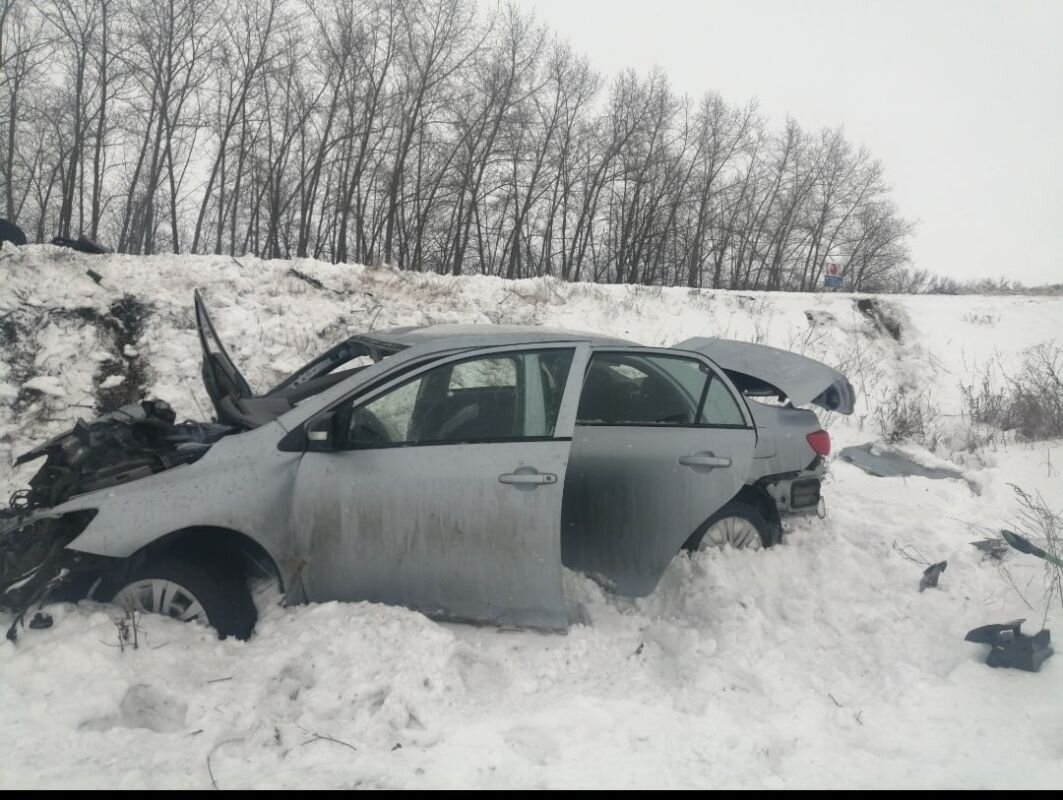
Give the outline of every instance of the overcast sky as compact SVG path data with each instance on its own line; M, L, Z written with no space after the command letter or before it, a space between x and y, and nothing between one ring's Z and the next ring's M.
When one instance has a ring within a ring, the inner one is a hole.
M1010 276L1027 284L1063 282L1063 0L634 0L517 0L588 56L596 69L609 75L629 66L643 72L656 64L665 70L677 91L695 96L713 89L734 103L754 98L776 128L790 112L805 128L842 125L851 141L864 144L882 160L902 214L921 222L912 247L916 266L960 278Z

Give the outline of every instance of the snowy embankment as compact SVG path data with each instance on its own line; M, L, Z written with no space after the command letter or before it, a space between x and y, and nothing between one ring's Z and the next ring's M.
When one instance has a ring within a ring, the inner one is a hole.
M140 649L118 649L113 608L87 603L51 607L56 624L0 646L0 787L19 787L603 787L1058 787L1063 784L1063 656L1054 656L1035 674L985 667L986 646L964 643L964 633L979 625L1028 616L1026 631L1063 627L1059 597L1049 604L1041 562L1012 553L1002 567L968 544L986 532L1015 524L1020 511L1011 482L1063 506L1063 442L1024 444L999 434L974 445L959 391L992 362L1016 371L1027 347L1063 339L1063 297L912 297L879 299L863 312L850 295L776 295L449 278L317 263L198 257L89 257L45 246L2 251L0 273L0 492L23 487L37 465L11 468L14 456L108 403L145 391L170 402L181 416L202 418L209 405L200 383L191 289L202 288L220 333L253 386L263 388L353 330L445 322L537 323L608 333L659 346L699 334L747 339L803 352L845 369L860 397L853 417L824 419L836 448L880 439L902 406L924 411L924 433L905 448L924 463L958 465L966 480L878 479L835 459L825 487L829 515L790 525L784 545L762 553L723 552L678 558L653 595L636 602L609 597L582 575L566 574L567 596L591 621L562 636L438 624L403 609L354 603L283 609L265 598L256 635L248 642L218 641L206 629L145 617ZM919 592L920 560L949 562L938 588Z

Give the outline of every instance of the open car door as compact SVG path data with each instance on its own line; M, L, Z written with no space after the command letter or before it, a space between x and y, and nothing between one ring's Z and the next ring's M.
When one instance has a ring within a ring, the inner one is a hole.
M827 410L849 415L854 411L855 395L853 387L843 374L819 361L778 348L733 340L704 337L695 337L674 345L675 349L693 351L705 355L722 368L742 393L751 396L775 396L782 400L788 399L795 405L814 404Z

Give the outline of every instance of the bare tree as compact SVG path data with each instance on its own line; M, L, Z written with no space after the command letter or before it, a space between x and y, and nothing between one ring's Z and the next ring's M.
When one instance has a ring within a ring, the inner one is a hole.
M398 110L398 136L391 160L383 250L383 259L390 262L394 253L395 236L407 163L411 152L430 116L439 106L445 95L441 90L456 72L461 69L478 49L468 44L469 32L474 29L474 7L466 0L410 0L401 4L401 28L405 34L401 49L399 94L402 100Z
M177 188L172 168L175 149L184 146L186 153L191 150L184 138L198 126L197 95L207 76L213 41L213 29L217 22L213 0L134 0L130 8L132 42L127 58L130 70L149 104L139 109L143 137L135 171L129 187L129 198L122 227L119 249L148 253L154 252L158 221L159 192L165 178L170 177L171 246L175 253L180 251L176 214Z
M0 0L0 174L7 217L27 216L39 239L52 230L112 236L120 251L151 253L159 248L377 262L454 274L477 272L513 278L554 274L566 279L780 290L816 290L827 261L841 262L852 287L930 285L907 267L912 224L898 215L880 163L837 130L807 131L792 119L773 129L751 103L738 107L711 93L694 102L673 93L663 72L623 72L606 86L586 60L513 5L482 12L467 0Z
M44 17L34 13L29 3L24 0L0 0L0 92L0 146L0 173L4 186L5 217L12 220L18 219L38 170L43 154L38 150L33 157L25 160L21 175L17 169L19 165L20 123L26 122L27 108L24 100L27 87L34 79L39 68L48 56L50 45ZM29 126L25 137L32 142L35 138L33 126Z
M538 58L545 39L545 29L534 25L529 15L518 12L512 5L504 11L494 42L490 43L483 57L473 62L466 84L467 92L457 105L455 117L457 133L462 144L458 170L460 176L455 203L453 253L450 273L458 276L462 273L471 228L479 207L485 174L496 153L495 147L504 122L514 109L534 93Z
M248 97L261 72L271 60L272 33L284 0L238 0L221 18L221 37L212 59L219 75L217 90L219 106L217 141L217 148L203 192L191 246L193 252L198 250L207 211L212 199L215 182L222 172L221 195L216 201L218 209L217 236L215 252L220 252L225 204L224 171L230 138L237 125L243 118Z
M90 110L90 104L99 87L94 84L92 72L93 54L99 38L101 23L106 13L106 4L99 0L49 0L41 6L43 14L56 34L67 85L72 93L64 106L66 110L65 116L71 126L71 141L67 155L68 163L62 174L62 199L58 220L58 232L60 236L70 236L74 216L75 195L77 202L77 227L80 232L84 227L84 167L85 149L93 115Z

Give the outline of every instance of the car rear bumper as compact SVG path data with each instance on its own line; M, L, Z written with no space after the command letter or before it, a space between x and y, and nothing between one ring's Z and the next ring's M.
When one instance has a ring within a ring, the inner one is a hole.
M763 482L764 488L773 500L780 516L798 514L815 514L819 509L822 501L821 488L821 471L810 471L783 478L767 479Z

